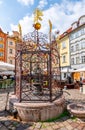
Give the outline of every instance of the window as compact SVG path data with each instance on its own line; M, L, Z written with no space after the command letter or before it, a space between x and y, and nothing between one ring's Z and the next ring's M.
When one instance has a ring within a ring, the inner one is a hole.
M74 64L74 58L71 59L71 64Z
M80 35L79 34L77 31L75 34L75 38L76 38Z
M84 28L82 28L81 31L81 35L84 34Z
M80 37L81 35L81 30L78 31L79 35Z
M12 60L10 60L10 64L12 64Z
M71 46L71 52L74 52L74 46Z
M66 56L64 56L66 55L62 56L62 62L65 63L66 61Z
M70 40L72 40L84 34L85 34L85 27L82 28L76 32L71 34L70 36Z
M85 41L83 39L81 42L81 49L84 49L85 47Z
M12 54L13 52L12 48L11 50L10 48L9 53Z
M3 48L3 44L0 44L0 48Z
M81 62L84 63L85 63L85 56L82 56L81 58Z
M3 52L0 52L0 56L3 56Z
M72 29L78 28L77 27L77 22L76 22L72 24Z
M76 57L76 64L79 64L79 57Z
M80 50L79 49L79 44L76 44L76 51Z
M85 26L84 28L84 34L85 32Z
M79 22L80 22L80 26L81 25L85 23L85 16L84 16L82 17L81 18Z
M8 43L11 45L13 45L13 42L11 41Z
M74 39L73 38L73 34L70 35L70 40Z
M4 38L0 37L0 41L3 41L3 39Z
M66 48L66 43L64 41L62 44L62 49Z

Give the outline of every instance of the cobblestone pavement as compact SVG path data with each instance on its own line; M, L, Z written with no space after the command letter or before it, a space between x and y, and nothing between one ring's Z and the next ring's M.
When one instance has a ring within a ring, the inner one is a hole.
M3 90L5 91L1 91L0 89L0 130L85 130L85 122L79 119L75 118L74 119L68 116L63 117L58 119L53 122L40 122L34 123L36 122L26 122L28 123L20 121L17 118L17 120L13 118L13 117L8 114L9 113L5 111L5 108L7 96L7 91ZM72 102L80 102L85 103L85 94L82 94L80 91L76 89L77 90L73 89L71 90L70 88L68 91L67 89L65 93L64 91L64 95L67 103ZM67 92L71 94L69 96L67 93Z

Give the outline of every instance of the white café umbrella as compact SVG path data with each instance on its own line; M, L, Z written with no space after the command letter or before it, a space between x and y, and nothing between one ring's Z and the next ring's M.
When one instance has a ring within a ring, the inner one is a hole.
M7 71L2 71L1 70L0 75L10 75L14 76L16 74L12 71L5 70Z
M0 71L7 70L14 70L15 68L15 66L11 64L0 61Z

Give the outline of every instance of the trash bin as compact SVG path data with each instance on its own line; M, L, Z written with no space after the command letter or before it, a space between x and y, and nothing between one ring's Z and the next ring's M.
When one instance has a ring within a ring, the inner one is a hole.
M83 87L80 87L80 92L83 92Z
M68 89L67 88L67 86L64 86L64 90Z
M85 94L85 83L83 83L83 94Z

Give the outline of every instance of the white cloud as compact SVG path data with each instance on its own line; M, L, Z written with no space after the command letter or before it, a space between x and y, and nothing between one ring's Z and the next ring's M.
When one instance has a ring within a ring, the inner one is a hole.
M46 5L48 4L47 0L40 0L38 7L38 8L43 9L45 6Z
M34 1L35 0L16 0L22 4L27 5L25 6L29 5L33 5Z
M42 27L40 31L42 31L44 33L48 33L49 31L49 27L48 20L50 19L53 25L53 31L61 30L60 31L60 33L62 33L68 29L70 26L71 28L71 24L76 21L78 21L79 17L83 15L85 15L85 0L77 1L73 2L69 0L70 1L66 0L63 0L61 4L56 3L56 4L50 6L47 10L43 11L44 16L43 17L43 21L40 21L42 25ZM33 13L32 15L26 16L22 19L19 21L22 27L23 34L25 34L29 32L33 31ZM14 26L16 29L16 24L15 27L12 23L11 26L12 30L14 30Z
M23 19L19 21L20 24L22 29L22 33L23 35L29 32L33 31L33 16L29 16L31 15L23 17ZM18 31L18 24L16 25L11 24L10 27L11 25L12 32L14 30Z

